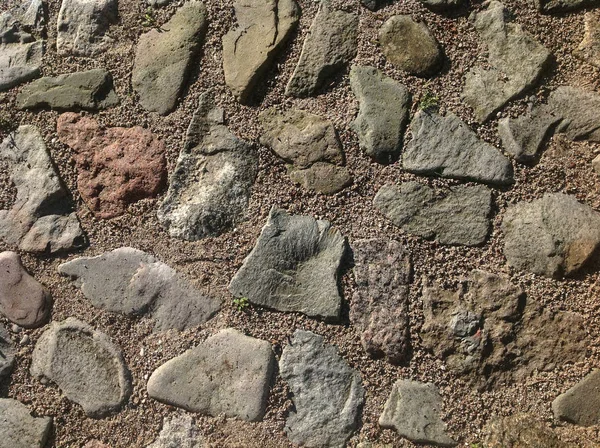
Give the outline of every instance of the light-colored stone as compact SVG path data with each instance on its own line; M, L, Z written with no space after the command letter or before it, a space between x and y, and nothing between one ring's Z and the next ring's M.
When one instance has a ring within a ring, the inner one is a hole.
M49 436L52 425L52 417L43 417L35 418L31 416L28 408L23 404L16 400L8 398L0 398L0 432L0 445L3 448L40 448L44 447Z
M487 448L570 448L568 444L561 442L553 430L530 414L519 413L510 416L504 417L497 416L490 419L486 424L483 430L484 436L484 445Z
M589 427L600 423L600 370L595 370L581 381L564 393L560 395L553 401L552 406L555 418L573 423L577 425Z
M600 69L600 13L596 12L588 12L584 14L585 28L585 33L583 39L577 48L573 52L574 55L594 66Z
M163 418L163 426L158 438L151 444L145 448L203 448L206 446L203 441L203 438L192 417L188 415L181 415L169 419Z

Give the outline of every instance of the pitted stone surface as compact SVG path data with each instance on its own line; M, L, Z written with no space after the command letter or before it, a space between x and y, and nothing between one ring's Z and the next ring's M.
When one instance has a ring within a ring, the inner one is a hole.
M458 185L438 194L431 188L416 182L406 182L398 186L389 183L380 188L373 202L375 207L396 225L408 232L426 238L434 238L442 244L476 246L484 243L489 233L491 208L492 202L491 192L486 186L470 186Z
M489 420L483 430L485 447L490 448L569 448L568 444L561 442L553 430L533 416L528 414L520 413L505 417L496 416Z
M485 10L477 13L473 13L471 18L483 41L487 44L489 69L478 67L472 69L467 73L463 93L463 98L473 109L475 117L478 121L485 121L508 102L534 85L537 81L550 58L551 54L548 50L522 29L521 25L507 22L506 18L508 14L503 4L497 1L491 1Z
M560 193L545 194L542 198L529 202L521 202L511 206L506 210L502 225L504 236L504 253L509 264L517 269L549 277L559 277L572 274L581 268L592 257L600 243L600 215L590 207L580 203L572 196Z
M552 407L555 418L573 423L582 426L590 426L597 425L600 421L600 370L595 370L581 381L564 393L558 396L552 403Z
M296 311L312 316L339 318L341 310L341 300L337 283L339 269L346 245L345 239L338 230L331 227L329 222L308 216L288 215L285 211L273 207L257 241L255 246L231 281L228 289L235 297L246 297L250 302L283 311Z
M57 52L62 55L92 56L106 50L113 42L107 33L109 26L117 21L118 8L117 0L62 0L62 4L59 12L57 24Z
M33 328L43 325L50 314L51 298L49 291L29 274L22 265L18 253L5 251L0 253L0 287L0 312L12 322L27 328Z
M199 48L207 28L207 11L203 3L194 0L190 0L180 7L170 20L158 29L153 29L140 36L137 47L132 76L132 87L138 94L141 105L147 110L164 116L174 110L179 96L186 81L191 64L196 61Z
M236 137L224 124L224 114L222 109L215 106L212 92L206 92L202 96L198 107L188 128L184 147L179 156L175 170L171 176L168 192L157 213L159 220L172 237L193 241L212 236L217 236L233 228L244 219L251 192L258 170L258 154L250 144Z
M559 13L585 7L594 7L600 4L599 0L536 0L536 3L539 9L544 13Z
M76 109L97 110L109 108L117 105L119 101L113 87L113 82L110 73L100 68L87 71L61 75L54 77L44 77L29 84L19 92L16 100L18 109L30 109L47 107L58 110L72 110Z
M75 213L67 214L71 208L68 199L68 191L64 188L39 130L35 126L23 125L8 136L0 145L0 156L9 166L12 182L17 190L16 200L10 210L0 210L0 237L6 244L17 245L23 251L39 253L53 253L70 250L81 247L86 241Z
M139 126L128 128L117 127L104 128L94 119L69 112L59 116L57 124L57 133L59 140L75 151L74 157L78 170L77 186L83 199L94 214L101 218L111 218L124 214L129 204L139 200L156 196L164 185L166 178L165 144L151 132Z
M304 42L300 58L292 76L286 87L286 96L305 97L315 94L333 76L346 66L356 56L357 50L358 25L359 19L357 15L338 10L332 9L328 0L321 0L319 10L313 21L308 34Z
M0 324L0 382L10 375L14 366L16 349L12 340L10 334L4 325Z
M465 123L452 113L448 113L443 117L434 112L420 110L411 121L410 130L412 134L412 139L404 150L402 157L402 165L405 170L417 174L438 175L442 177L476 181L485 183L505 185L514 182L513 169L511 163L501 152L491 145L481 140L477 136Z
M356 289L353 295L350 310L350 319L360 332L362 345L370 355L376 357L383 356L393 363L399 363L406 360L410 349L409 316L408 312L409 288L412 268L408 249L396 240L356 240L352 245L354 260L354 276L356 283Z
M226 83L238 100L242 103L246 103L250 94L257 83L262 80L274 57L286 41L298 22L300 12L298 6L294 0L260 0L252 2L241 0L236 0L234 7L237 26L223 36L223 66Z
M442 405L442 398L435 384L408 380L398 380L394 385L379 420L379 426L395 429L400 435L416 443L432 444L442 446L454 446L458 444L446 432L446 426L440 416Z
M160 330L174 329L183 330L203 324L215 314L220 307L220 301L205 296L173 269L143 251L127 247L123 247L96 257L82 257L60 265L59 272L73 278L76 286L80 287L84 295L89 298L94 306L113 312L129 314L147 315L156 321L155 329Z
M55 383L67 398L82 406L86 415L97 418L105 416L120 409L131 394L131 382L129 373L120 349L111 342L107 335L92 328L86 323L74 318L69 318L62 322L53 322L36 343L31 366L31 375L39 379L46 378Z
M382 72L373 67L352 66L350 73L350 85L354 94L358 100L360 109L358 115L351 125L358 135L361 149L376 161L384 163L390 162L397 158L402 146L404 132L408 121L411 102L411 95L406 87L391 78L385 77Z
M45 446L52 426L52 417L43 417L35 418L31 416L28 408L23 404L16 400L8 398L0 398L0 426L0 443L2 447L9 448L41 448Z
M145 448L205 448L202 435L196 426L191 416L187 415L181 415L170 419L164 418L162 428L158 438L151 444Z
M364 391L359 373L354 370L339 356L337 348L324 342L323 337L308 331L296 330L289 345L284 348L279 364L280 374L288 384L293 394L294 409L290 411L285 428L288 437L293 443L310 447L343 447L358 425L358 413L364 401Z
M31 30L34 30L41 33L46 29L47 18L44 9L44 4L42 0L22 0L22 2L9 10L10 15L23 26Z
M155 370L148 381L148 394L156 400L194 412L216 416L223 413L228 417L235 417L249 421L260 421L264 415L272 376L275 365L275 359L271 346L268 342L250 337L230 328L221 331L194 348L167 362Z

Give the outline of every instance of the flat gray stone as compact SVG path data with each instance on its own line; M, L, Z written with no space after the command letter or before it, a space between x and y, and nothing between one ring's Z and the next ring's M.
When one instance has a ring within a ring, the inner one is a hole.
M308 216L288 215L285 211L273 207L257 241L255 246L231 281L228 289L235 297L246 297L250 302L278 310L301 312L310 316L317 316L338 319L341 311L341 299L337 282L339 269L346 246L345 239L338 230L331 227L329 222Z
M2 447L9 448L41 448L45 446L52 426L52 417L43 417L35 418L31 416L28 408L23 404L16 400L8 398L0 398L0 421L3 423L0 426L0 443Z
M585 427L596 425L600 422L600 370L595 370L581 381L564 393L558 396L552 403L552 408L555 418L573 423Z
M188 415L180 415L169 419L164 418L162 428L158 438L151 444L145 448L205 448L202 435L194 422L192 417Z
M83 72L79 72L51 77L45 77L35 81L24 87L17 96L16 102L19 109L49 108L57 110L75 110L79 109L94 110L106 109L117 105L119 101L113 87L113 82L110 73L101 69L94 69Z
M14 366L15 359L15 355L17 351L15 347L9 332L4 325L0 324L0 381L10 375Z
M438 194L431 188L416 182L405 182L399 186L388 184L384 185L375 196L373 203L378 210L395 224L407 232L429 239L435 239L441 244L476 246L484 243L489 233L492 201L491 191L486 186L467 186L461 185L450 188Z
M350 320L361 334L361 341L365 350L373 357L384 357L392 363L400 363L407 359L410 349L409 316L408 303L412 269L408 248L394 240L371 239L355 241L352 245L354 260L354 275L356 286L352 299L350 310Z
M600 243L600 215L589 206L579 203L574 197L560 193L545 195L540 199L529 202L521 202L508 208L503 219L502 228L504 235L504 253L509 264L517 269L549 277L559 277L576 272L591 258Z
M508 102L533 86L538 80L551 56L548 50L522 29L521 25L507 22L508 13L503 4L497 1L491 1L485 10L472 14L471 18L482 40L487 45L489 69L474 67L466 75L465 85L462 95L466 103L473 108L475 118L479 121L485 121Z
M237 26L223 36L223 66L226 83L238 100L246 104L256 84L264 79L265 72L269 67L274 57L286 41L298 22L300 13L299 7L294 0L262 0L251 2L237 0L234 4L234 8Z
M373 67L353 66L350 71L350 86L359 103L359 114L350 126L358 134L360 147L365 153L378 162L389 163L397 158L402 147L403 136L409 117L409 109L411 105L411 95L407 88L403 85L389 77L385 77L382 72Z
M342 148L333 125L330 121L319 116L299 109L292 109L280 114L275 108L269 108L259 114L260 121L264 131L260 139L261 144L268 146L281 158L290 164L289 169L290 178L295 182L300 184L306 189L319 191L324 194L332 194L340 191L352 182L352 177L347 169L342 166L344 158Z
M96 257L83 257L61 264L58 269L60 273L71 277L82 292L96 307L112 312L128 314L146 315L155 320L155 330L175 329L180 330L192 328L204 323L220 309L220 300L206 297L187 280L173 269L143 251L124 246Z
M214 416L224 414L228 417L235 417L248 421L260 421L264 415L272 376L275 365L275 359L270 343L247 336L234 329L230 328L221 331L194 348L177 357L170 360L155 370L148 381L147 388L149 396L159 401L191 411Z
M62 4L59 12L57 24L57 51L59 55L92 56L104 51L114 42L108 35L107 32L110 25L117 22L118 9L117 0L62 0Z
M232 134L224 124L224 115L223 110L215 106L212 92L206 92L201 96L198 108L194 114L188 128L184 147L179 156L175 170L170 178L169 189L157 212L159 221L168 231L172 237L193 241L212 236L217 236L233 228L244 219L253 185L258 171L258 154L251 145Z
M207 13L205 5L199 1L191 0L181 6L168 22L161 26L160 30L154 28L139 37L132 74L132 87L138 93L140 104L147 110L164 116L174 110L176 103L186 81L191 64L196 61L201 42L204 37L207 27Z
M308 331L296 330L289 345L284 348L279 364L281 377L287 382L293 395L294 408L289 412L285 429L288 437L293 443L310 447L343 447L358 426L359 411L364 401L365 393L359 373L348 366L345 360L339 356L337 348L324 342L323 337Z
M513 415L504 417L498 416L491 418L486 424L483 430L485 447L488 448L505 448L509 447L518 448L568 448L569 445L560 441L555 432L545 424L530 414L519 413Z
M594 7L599 5L600 3L598 0L536 0L536 4L538 7L538 9L544 13L558 13L568 11L585 7Z
M44 5L42 0L24 0L19 4L18 4L13 8L9 10L10 15L23 26L30 30L34 30L41 34L44 30L45 32L47 18L44 9Z
M549 96L547 103L534 106L528 113L516 118L504 118L499 121L498 131L505 149L518 161L524 163L535 162L549 137L554 134L560 133L570 140L588 140L594 142L600 142L600 95L594 92L568 86L561 86L554 90Z
M304 43L298 63L287 85L285 95L299 97L305 97L313 95L326 84L329 80L349 63L356 56L357 50L358 26L359 19L357 15L338 10L332 9L328 0L322 0L319 9L312 23Z
M8 136L0 145L0 156L8 165L11 172L11 180L17 190L16 200L10 210L0 210L0 237L6 244L18 245L21 250L38 253L54 253L79 248L86 242L75 213L69 214L68 192L61 182L41 134L35 126L23 125Z
M6 251L0 253L0 271L2 275L0 279L0 312L12 322L26 328L33 328L38 327L45 323L49 316L51 305L51 296L49 291L25 270L17 253Z
M131 394L131 382L129 373L120 349L111 342L107 335L92 328L86 323L74 318L69 318L62 322L53 322L38 340L34 349L31 367L31 376L40 379L47 379L55 383L67 398L82 406L87 416L97 418L103 417L119 410Z
M493 146L479 139L475 133L461 120L456 115L449 113L443 117L434 112L419 110L411 122L410 128L412 139L405 148L402 157L402 164L404 169L415 174L437 175L442 177L476 181L491 184L507 185L515 181L512 165L509 159Z
M438 42L424 22L414 20L408 15L395 15L388 19L379 30L379 40L382 52L388 61L397 68L417 76L426 76L434 74L442 67L443 56Z
M442 446L454 446L458 444L446 432L446 426L440 416L442 408L442 398L435 384L408 380L398 380L394 385L379 420L379 425L385 428L395 429L400 435L416 443L432 444Z

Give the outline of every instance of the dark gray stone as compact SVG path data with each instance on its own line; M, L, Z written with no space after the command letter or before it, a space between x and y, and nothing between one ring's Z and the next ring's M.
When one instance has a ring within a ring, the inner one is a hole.
M533 416L528 414L521 413L505 417L497 416L490 419L483 428L485 448L568 448L569 445L560 441L554 431Z
M238 100L242 103L246 103L256 83L264 79L265 72L271 63L276 53L286 41L298 22L300 11L294 0L263 0L251 2L237 0L234 4L237 26L223 36L223 66L226 83Z
M552 407L555 418L586 427L596 425L600 422L600 370L595 370L581 381L564 393L558 396L552 403Z
M52 417L43 417L35 418L31 416L28 408L23 404L16 400L8 398L0 398L0 421L3 423L0 426L0 445L5 448L41 448L45 446L52 426Z
M394 385L379 420L379 426L395 429L401 436L417 443L432 444L442 446L454 446L458 444L446 432L446 426L440 416L442 408L442 398L436 386L431 383L425 383L409 380L398 380Z
M190 0L177 10L170 20L158 29L152 29L139 37L132 74L132 87L138 94L141 105L147 110L163 115L170 113L175 108L177 100L183 89L191 63L196 61L196 57L207 28L207 12L203 3L194 0Z
M128 314L147 315L156 321L155 328L159 330L175 329L182 330L192 328L204 323L220 309L220 300L205 296L176 271L147 253L128 247L123 247L96 257L82 257L60 265L59 272L73 278L76 286L80 287L84 295L89 298L94 306L113 312Z
M458 9L466 4L468 0L419 0L422 4L431 9L435 11L452 11Z
M10 375L14 366L16 349L12 340L10 334L4 325L0 324L0 380L2 380L6 377Z
M104 333L95 330L86 323L74 318L69 318L62 322L53 322L38 340L34 349L31 367L31 376L40 379L47 379L55 383L67 398L82 406L87 416L98 418L113 413L121 408L131 393L131 382L129 373L120 349L112 343Z
M365 7L373 11L377 10L378 9L384 5L384 4L390 2L387 0L361 0L361 4Z
M223 413L228 417L236 417L248 421L260 421L264 415L272 376L275 365L275 359L270 343L247 336L234 329L230 328L221 331L198 346L167 362L155 370L148 381L147 389L149 396L162 402L194 412L216 416Z
M289 96L304 97L313 95L333 76L346 66L356 56L357 48L358 24L359 20L357 15L332 9L328 0L321 0L319 10L310 28L309 33L304 42L300 58L292 76L287 85L285 94Z
M285 211L272 207L266 224L263 228L255 246L231 281L228 289L235 297L246 297L250 302L282 311L296 311L312 316L339 318L341 309L341 299L338 289L337 278L346 243L339 230L330 227L330 222L307 216L288 215Z
M279 364L280 374L288 384L293 394L294 409L289 412L285 429L289 439L294 443L310 447L343 447L358 425L358 412L364 401L364 391L359 373L349 367L347 363L339 356L337 348L325 343L322 336L306 331L296 330L289 345L284 348Z
M463 93L463 98L473 109L475 117L479 121L485 121L508 102L533 86L538 80L551 56L550 52L523 30L521 25L507 22L508 13L503 4L497 1L491 1L485 10L477 13L473 13L471 18L484 43L487 44L489 69L478 67L473 68L467 73Z
M499 122L498 130L505 148L519 162L527 163L535 161L543 148L545 142L552 134L559 133L563 134L569 139L574 141L583 139L595 142L600 142L600 94L568 86L561 86L551 93L546 104L535 106L527 113L517 118L504 118Z
M84 243L84 236L75 213L68 214L68 192L61 182L45 145L42 135L36 127L24 124L8 136L0 145L0 158L7 162L11 171L11 179L17 190L15 203L10 210L0 210L0 237L5 243L18 245L21 250L38 253L53 253L70 250L81 247ZM51 214L64 212L64 214Z
M350 310L350 320L361 334L362 345L369 354L376 357L383 356L392 363L399 363L406 360L410 349L409 317L408 302L412 268L408 249L397 241L373 239L371 240L360 240L353 243L354 265L353 269L356 286L352 299Z
M158 438L151 444L145 448L203 448L206 446L203 441L203 437L198 428L195 424L192 417L188 415L180 415L170 419L164 418L162 428Z
M224 115L223 110L215 106L212 92L206 92L201 96L198 108L194 114L188 128L184 147L179 156L175 170L171 176L168 192L157 213L159 220L172 237L193 241L212 236L217 236L233 228L244 219L250 195L258 170L258 154L251 145L232 134L224 124Z
M443 117L434 112L420 110L414 117L411 123L410 128L412 139L403 152L402 161L403 168L410 172L418 174L437 175L442 177L504 185L514 182L513 168L509 159L493 146L479 139L471 129L455 115L450 113Z
M537 8L544 13L558 13L568 11L585 7L594 7L600 4L600 0L536 0Z
M376 208L396 225L408 232L428 239L433 238L442 244L476 246L484 243L489 232L492 200L491 192L486 186L468 186L460 185L448 189L439 195L431 188L416 182L406 182L398 186L391 184L387 184L382 187L375 197L373 202Z
M426 76L431 75L440 70L443 59L443 55L438 42L424 22L414 21L410 15L396 15L387 20L379 31L379 40L383 54L390 63L399 69L418 76Z
M504 235L504 253L509 264L517 269L551 277L559 277L577 272L590 258L600 244L600 215L590 207L580 203L573 197L565 194L545 194L541 199L530 202L521 202L508 208L503 219L502 228Z
M373 67L352 66L350 73L350 86L359 103L359 114L351 125L354 131L358 134L360 147L364 152L375 160L384 163L393 161L398 155L402 147L403 135L408 121L411 96L407 88L391 78L385 77L382 72Z
M16 102L19 109L29 109L45 107L57 110L72 110L77 109L98 110L116 106L119 101L113 87L113 82L110 73L101 69L95 69L83 72L79 72L51 77L44 77L29 84L18 94Z

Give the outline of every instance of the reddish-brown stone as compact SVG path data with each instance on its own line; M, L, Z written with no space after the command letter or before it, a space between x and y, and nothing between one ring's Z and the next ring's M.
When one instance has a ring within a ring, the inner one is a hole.
M83 199L95 215L101 218L111 218L123 214L129 204L145 198L154 197L165 184L166 178L165 146L156 136L149 131L138 126L130 128L115 127L111 128L101 127L96 120L73 113L65 113L58 118L57 131L59 139L75 151L74 157L78 170L78 189Z

